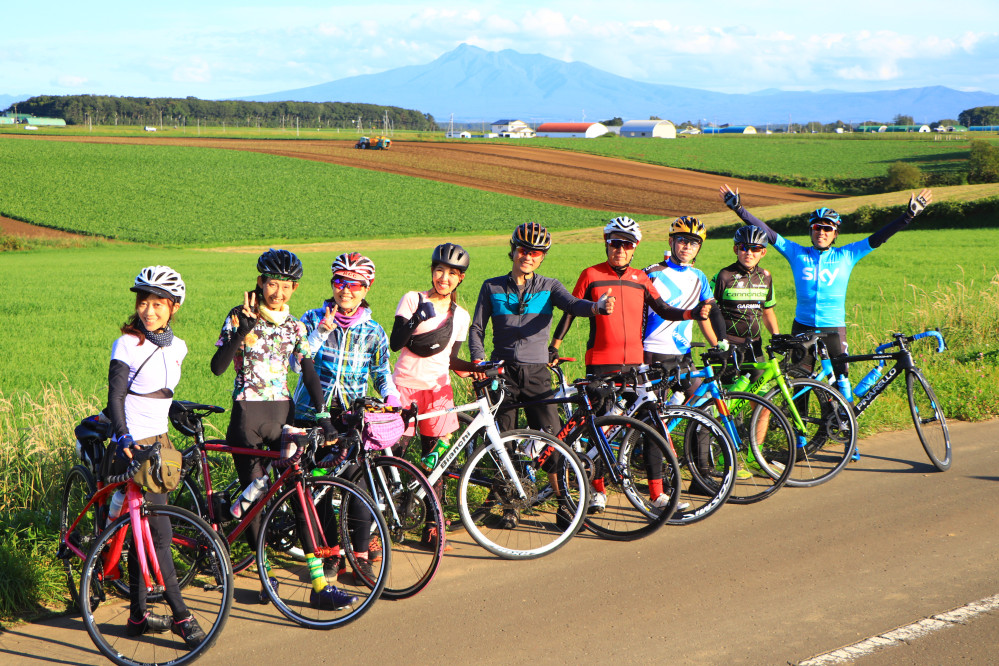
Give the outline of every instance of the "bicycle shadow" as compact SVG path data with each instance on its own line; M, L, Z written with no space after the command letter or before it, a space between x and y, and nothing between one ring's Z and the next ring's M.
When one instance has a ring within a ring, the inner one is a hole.
M862 452L860 461L848 463L843 471L851 471L896 474L924 474L932 472L939 472L936 466L928 462L924 462L880 455L869 454ZM894 463L905 467L893 468L886 468L862 467L865 459L870 460L882 461L888 463Z

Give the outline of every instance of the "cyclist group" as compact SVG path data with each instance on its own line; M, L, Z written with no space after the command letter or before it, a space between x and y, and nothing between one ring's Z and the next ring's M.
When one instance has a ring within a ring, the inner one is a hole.
M457 292L470 265L468 251L450 242L432 250L429 288L404 294L397 305L390 335L373 319L366 298L376 278L374 262L359 253L343 253L332 261L331 296L296 320L287 305L303 276L302 262L289 250L271 249L258 257L256 285L225 317L210 366L216 376L234 367L233 405L226 437L235 446L277 450L285 425L320 425L329 443L340 438L346 409L366 392L369 379L386 404L397 407L415 403L422 413L453 407L450 373L475 375L478 362L486 361L486 329L492 324L492 361L504 361L507 392L496 418L501 432L516 427L517 403L532 403L523 408L529 427L555 434L561 429L555 405L535 402L551 396L550 364L556 362L562 342L576 317L590 318L585 360L587 374L617 372L655 361L675 366L689 355L694 319L709 344L750 342L759 355L762 351L762 328L778 334L772 275L759 265L771 244L790 262L798 301L791 333L820 329L833 356L846 352L845 297L852 266L917 217L933 199L929 189L912 195L905 213L864 240L834 248L841 217L829 208L819 208L809 216L810 248L789 241L743 208L739 192L723 185L718 189L723 202L747 224L734 233L734 261L710 279L694 264L707 233L696 217L679 217L671 224L664 261L640 270L630 266L643 232L631 217L614 217L603 230L606 260L582 271L571 293L560 281L537 273L552 247L550 231L534 221L517 226L510 239L511 272L483 281L472 316L457 303ZM167 446L167 414L187 348L171 329L170 320L185 299L186 286L177 272L163 265L144 268L134 280L135 309L112 348L108 402L118 467L138 448L160 441ZM163 570L172 619L147 613L143 586L133 587L128 633L175 631L192 647L205 638L176 589L176 576ZM356 599L328 583L344 568L343 557L325 561L315 555L314 543L302 543L314 587L310 603L317 608L341 608ZM426 456L460 427L455 414L419 422L420 448ZM236 470L243 488L267 474L263 459L235 456ZM363 528L350 537L359 568L381 557ZM169 562L170 525L151 525L160 562ZM600 512L606 500L600 477L593 482L589 511ZM665 504L661 480L649 479L650 501ZM520 516L512 509L503 513L501 527L516 528ZM412 425L400 441L403 451L418 434ZM427 528L422 539L429 545L444 537ZM288 386L288 371L301 373L293 393ZM458 358L461 345L467 338L471 361ZM390 350L400 352L394 370L389 366ZM326 528L328 543L336 544L337 530ZM555 308L563 311L553 333L551 327Z

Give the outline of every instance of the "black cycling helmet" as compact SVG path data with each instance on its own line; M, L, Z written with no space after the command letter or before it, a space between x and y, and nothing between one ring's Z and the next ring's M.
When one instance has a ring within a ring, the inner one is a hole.
M469 266L469 256L462 246L451 243L446 243L437 246L433 251L432 260L432 265L442 264L456 269L462 272L466 272Z
M551 236L548 230L543 226L535 222L529 222L517 226L513 233L510 241L512 248L523 247L530 250L540 250L547 253L551 246Z
M768 246L768 239L766 234L763 230L751 225L746 225L741 227L735 232L734 239L734 244L741 244L760 245L764 247Z
M296 255L287 250L271 248L260 256L257 263L257 271L265 277L273 279L297 281L303 277L303 265Z

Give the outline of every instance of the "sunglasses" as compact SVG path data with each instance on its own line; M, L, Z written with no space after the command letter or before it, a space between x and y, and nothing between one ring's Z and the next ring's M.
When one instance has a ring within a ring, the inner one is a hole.
M680 244L697 247L703 243L700 239L681 236L678 236L674 239Z
M618 239L606 239L606 244L616 249L632 250L636 247L636 243L631 241L624 240Z
M763 251L766 248L762 245L741 243L738 247L740 251L745 252L751 252L755 253Z
M356 293L364 289L367 285L363 282L346 280L347 279L334 278L331 283L335 289L340 290L348 289L352 292Z
M544 251L540 250L532 250L518 246L517 250L518 254L523 257L528 257L534 259L536 259L544 256Z
M832 232L836 231L836 227L827 225L816 224L812 224L810 228L814 231L827 232Z

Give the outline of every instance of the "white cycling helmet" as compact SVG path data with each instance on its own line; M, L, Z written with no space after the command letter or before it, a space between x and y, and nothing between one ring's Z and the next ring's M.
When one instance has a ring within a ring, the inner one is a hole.
M333 276L341 276L349 279L364 282L369 288L375 279L375 264L367 257L356 252L340 254L335 258L331 266Z
M161 297L170 299L179 304L183 304L186 293L186 286L180 275L168 266L156 265L143 268L136 277L131 291L150 293Z
M637 222L631 218L626 216L619 216L611 220L604 228L603 232L605 239L615 233L631 237L636 244L640 242L642 238L640 228Z

